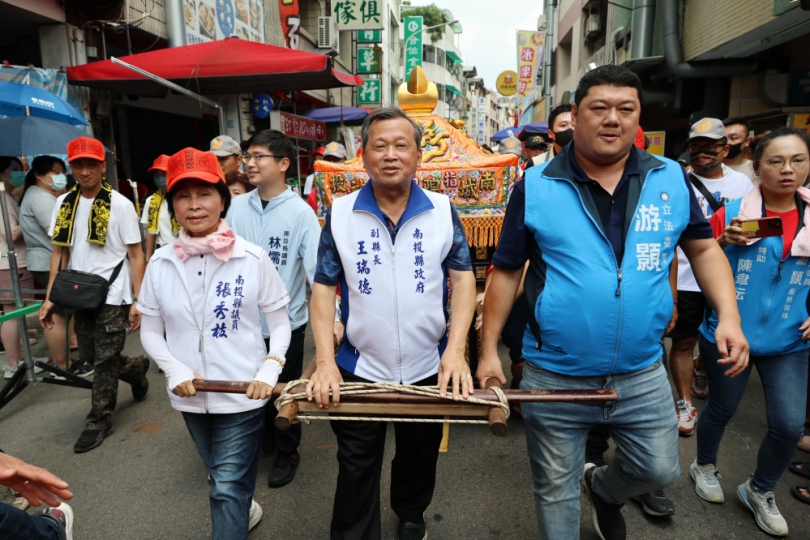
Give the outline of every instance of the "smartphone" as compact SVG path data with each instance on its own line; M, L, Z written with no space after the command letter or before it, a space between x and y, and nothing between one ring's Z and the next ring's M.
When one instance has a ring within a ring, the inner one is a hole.
M782 218L778 217L767 217L758 219L741 221L740 225L744 235L750 238L758 238L780 236L783 234Z

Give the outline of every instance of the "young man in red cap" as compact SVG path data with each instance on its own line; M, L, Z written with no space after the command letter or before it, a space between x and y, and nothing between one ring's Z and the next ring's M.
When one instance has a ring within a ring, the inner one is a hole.
M103 180L106 167L104 146L97 140L80 136L68 144L67 152L70 167L78 185L57 199L50 228L53 250L48 288L48 298L57 273L63 268L87 272L109 279L116 273L103 306L96 310L76 311L75 326L81 360L95 367L91 405L84 430L74 447L76 453L86 452L99 446L112 430L110 418L116 403L119 379L131 384L133 397L137 401L143 400L148 390L147 372L150 360L145 356L131 358L121 354L125 344L126 330L135 331L140 327L140 313L135 309L144 272L144 262L138 218L132 203ZM47 299L41 307L39 317L44 327L51 328L54 303Z
M147 172L152 172L157 191L146 199L141 218L141 225L146 228L146 262L150 260L155 249L171 243L177 240L180 227L175 218L171 216L165 199L166 193L166 174L169 156L165 155L159 155Z

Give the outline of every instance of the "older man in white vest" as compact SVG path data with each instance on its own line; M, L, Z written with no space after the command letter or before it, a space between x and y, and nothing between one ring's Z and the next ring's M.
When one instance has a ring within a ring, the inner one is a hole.
M398 108L378 109L367 117L362 128L363 162L371 180L362 189L335 200L322 230L310 312L316 345L316 369L307 388L308 397L328 409L331 389L333 406L339 402L339 382L385 382L446 387L451 382L454 399L471 395L473 382L464 354L466 335L474 313L475 285L469 249L461 223L448 197L421 189L413 180L421 158L421 127ZM339 474L331 524L331 540L380 539L380 480L386 430L385 422L331 422L338 441ZM400 519L398 538L420 540L427 536L423 515L433 496L442 425L396 423L396 454L392 463L391 506ZM341 315L345 328L344 342L336 358L334 352L333 331L336 287L341 284ZM448 334L446 306L448 276L452 287L452 325Z

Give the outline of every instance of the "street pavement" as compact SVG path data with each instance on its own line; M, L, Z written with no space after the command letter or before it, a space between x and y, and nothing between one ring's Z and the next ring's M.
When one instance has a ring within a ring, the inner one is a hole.
M170 408L163 377L153 363L149 373L150 391L144 402L134 403L128 384L120 384L118 405L113 418L115 430L102 446L86 454L74 454L72 448L82 429L89 407L90 391L44 384L31 385L0 412L0 448L31 463L47 468L67 481L76 497L71 501L76 517L74 536L77 540L193 540L210 538L207 474L179 413ZM537 535L531 480L523 423L512 417L506 438L494 438L485 426L450 426L448 451L439 456L437 489L426 515L431 540L536 539ZM680 438L682 477L665 492L676 502L677 515L672 518L655 518L645 515L633 500L624 509L630 539L752 539L769 538L756 526L753 516L736 498L736 488L754 469L759 444L766 430L763 393L757 375L753 375L738 414L727 429L720 451L719 467L727 503L718 506L698 499L687 471L696 454L696 437ZM255 497L265 513L250 539L327 539L337 471L335 438L326 422L315 422L304 427L300 467L294 482L281 489L269 489L266 483L272 460L265 455L261 461ZM810 538L810 508L790 497L790 486L810 483L787 471L779 483L775 498L790 527L790 538ZM393 434L389 428L382 488L382 538L395 539L397 520L388 503L390 463L394 451ZM598 539L592 525L590 504L582 498L581 539ZM137 333L127 337L126 355L144 354ZM306 359L315 353L310 330L306 331ZM46 352L42 335L34 349L37 356ZM810 455L797 451L796 460L810 460ZM508 374L508 356L504 348L501 353Z

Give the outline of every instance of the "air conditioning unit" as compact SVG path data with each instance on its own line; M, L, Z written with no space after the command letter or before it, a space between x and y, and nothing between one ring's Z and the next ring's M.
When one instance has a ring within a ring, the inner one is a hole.
M595 34L598 34L601 30L601 19L599 13L593 13L587 17L585 25L585 34L590 37Z
M339 52L339 33L337 30L334 19L330 17L318 17L318 49L333 49L337 52Z

